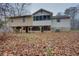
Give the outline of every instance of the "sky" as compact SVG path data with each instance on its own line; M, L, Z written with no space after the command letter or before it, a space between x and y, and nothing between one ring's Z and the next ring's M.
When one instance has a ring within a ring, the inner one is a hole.
M59 12L63 13L64 11L65 10L70 7L74 7L78 5L79 5L79 4L75 3L33 3L30 5L30 9L31 13L33 13L41 8L42 8L51 12L53 12L54 16L55 15Z

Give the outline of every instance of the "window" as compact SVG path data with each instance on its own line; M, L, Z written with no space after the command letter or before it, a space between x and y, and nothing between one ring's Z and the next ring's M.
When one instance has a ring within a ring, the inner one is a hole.
M42 16L40 16L40 20L42 20Z
M50 20L50 15L47 15L47 19Z
M23 16L23 22L25 22L25 18Z
M35 16L34 15L33 20L36 21L40 20L40 16Z
M60 19L57 19L57 22L60 22Z
M39 20L39 16L36 16L36 20Z
M40 20L40 16L38 16L38 20Z
M42 15L40 16L34 16L33 19L34 21L45 20L50 20L50 15Z
M43 16L44 20L46 20L46 16L45 15Z

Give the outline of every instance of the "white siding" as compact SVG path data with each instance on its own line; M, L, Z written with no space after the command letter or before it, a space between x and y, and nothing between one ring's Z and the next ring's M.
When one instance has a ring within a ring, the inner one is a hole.
M8 23L6 24L9 26L16 26L14 27L19 26L32 26L32 22L33 24L32 20L33 22L32 17L26 17L25 20L25 22L23 22L23 18L21 18L9 19ZM13 20L13 22L10 21Z
M45 26L50 25L51 27L51 20L39 20L37 21L33 21L33 26ZM41 11L38 12L33 15L34 16L38 16L47 15L51 15L51 14L43 10L41 14Z
M76 19L74 20L79 20L79 12L77 12L74 18Z
M51 25L51 20L43 20L41 21L33 21L33 26L42 26L47 25Z
M52 23L51 27L54 28L66 28L70 29L71 27L71 20L69 19L61 19L60 22L56 22L58 21L54 19L53 21L52 19Z

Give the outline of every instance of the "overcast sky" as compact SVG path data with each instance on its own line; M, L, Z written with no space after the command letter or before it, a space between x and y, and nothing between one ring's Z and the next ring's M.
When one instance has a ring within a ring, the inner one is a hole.
M70 7L74 7L78 5L76 2L76 4L72 3L62 3L64 4L60 3L35 3L31 4L30 8L32 9L30 9L32 13L33 13L39 9L42 8L47 10L53 12L54 16L55 15L59 12L62 12L63 13L65 9Z

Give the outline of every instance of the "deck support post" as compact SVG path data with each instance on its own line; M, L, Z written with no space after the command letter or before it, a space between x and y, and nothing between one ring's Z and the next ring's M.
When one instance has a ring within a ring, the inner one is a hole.
M42 27L40 25L40 30L42 33Z
M21 27L20 31L22 34L23 30L23 27Z
M32 31L32 27L30 27L30 33Z

